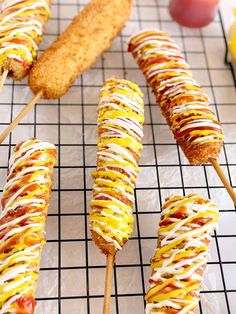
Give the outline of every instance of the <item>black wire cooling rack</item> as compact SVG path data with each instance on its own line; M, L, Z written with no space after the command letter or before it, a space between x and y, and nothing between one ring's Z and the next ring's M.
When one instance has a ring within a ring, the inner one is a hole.
M212 100L212 105L223 125L225 136L225 143L219 162L234 188L236 184L236 164L235 160L236 146L235 134L236 128L236 110L235 77L232 70L232 65L224 62L226 39L220 13L211 25L201 30L193 30L182 28L173 22L169 15L166 0L136 0L133 7L133 14L122 34L114 42L111 49L98 59L92 69L80 76L69 92L58 101L40 101L31 112L9 136L1 147L0 169L1 173L0 179L2 188L5 181L8 161L12 147L18 142L33 136L55 143L58 149L58 163L56 168L55 181L47 224L47 234L48 242L44 249L39 282L36 314L67 314L102 313L102 308L105 273L105 259L92 242L88 228L88 211L92 188L91 171L95 168L96 150L96 108L99 90L105 79L112 75L132 80L139 84L145 95L145 110L146 116L144 146L141 163L141 171L135 193L136 199L134 211L135 221L135 229L132 238L118 255L114 272L114 281L112 295L112 313L129 314L143 314L145 305L143 297L147 288L147 281L150 274L149 259L153 254L156 243L156 233L161 205L166 196L173 193L182 194L196 192L213 199L220 208L221 224L213 240L198 313L209 314L217 314L236 313L236 220L235 207L214 172L211 166L191 167L188 163L169 131L151 92L136 65L127 51L127 39L133 33L143 28L158 28L169 32L178 43L193 70L194 75L201 85L205 87ZM32 96L26 81L17 83L8 80L0 97L0 131L6 127ZM79 12L88 1L70 0L59 0L52 3L52 17L48 24L41 48L47 47L68 24L72 16Z

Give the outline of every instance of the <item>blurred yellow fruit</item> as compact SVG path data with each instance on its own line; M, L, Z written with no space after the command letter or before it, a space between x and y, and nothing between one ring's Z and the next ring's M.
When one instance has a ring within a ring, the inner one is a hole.
M231 26L228 32L229 44L229 50L231 54L233 59L234 59L235 62L236 60L236 20ZM234 8L233 10L235 17L236 15L236 8Z
M236 33L236 20L231 26L228 32L228 37L230 41L232 38Z

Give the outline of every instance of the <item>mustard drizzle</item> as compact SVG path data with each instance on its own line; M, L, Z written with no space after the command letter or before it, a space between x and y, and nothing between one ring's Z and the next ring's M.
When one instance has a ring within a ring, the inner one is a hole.
M145 76L153 91L165 117L177 141L190 145L209 142L211 143L223 141L223 132L221 127L214 112L210 109L209 105L210 101L205 92L192 77L192 75L188 65L181 54L178 48L173 41L166 33L154 30L146 30L138 33L130 38L129 45L129 50L133 55L138 64ZM200 103L199 108L195 109L191 107L197 102ZM180 110L178 112L174 111L177 106Z
M134 201L134 189L138 170L138 163L142 146L141 142L143 135L144 112L143 95L136 84L128 81L111 78L105 82L100 94L100 100L98 106L98 139L97 166L96 170L93 174L94 181L93 198L90 204L91 208L90 217L91 230L104 238L106 242L113 245L117 250L121 249L124 242L130 237L133 230L133 223L132 208Z
M27 301L30 299L34 304L36 285L38 278L40 258L43 245L45 244L44 231L45 221L47 214L47 210L49 203L51 189L53 168L55 161L56 149L54 145L33 139L22 143L16 146L10 162L8 179L3 192L2 205L3 208L0 217L0 313L19 313L21 306L17 303L20 298L25 298L24 308L30 314L32 309L28 308Z
M4 62L8 59L14 59L22 62L25 67L30 67L37 56L38 46L39 42L41 41L46 22L50 16L50 0L2 0L2 7L3 9L0 16L0 67L3 68Z
M187 196L173 196L167 199L163 207L160 220L160 227L158 231L158 245L154 255L151 261L151 267L153 271L150 281L150 288L146 294L147 307L146 308L146 314L157 313L155 312L168 313L168 310L176 310L176 313L189 313L195 310L198 303L203 271L207 262L207 253L212 234L218 222L218 210L212 201L202 199L198 194L190 194Z

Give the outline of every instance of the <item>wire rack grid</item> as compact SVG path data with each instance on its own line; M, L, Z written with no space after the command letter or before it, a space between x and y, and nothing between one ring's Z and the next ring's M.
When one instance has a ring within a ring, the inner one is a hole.
M235 161L236 145L235 137L236 123L236 109L235 78L232 71L232 66L224 63L225 46L226 40L220 13L211 25L201 30L193 30L182 28L172 21L168 13L167 0L135 0L132 16L122 33L113 43L111 49L98 59L93 68L80 76L68 93L59 100L53 101L41 100L5 141L1 147L0 170L0 182L2 188L6 177L8 161L13 146L20 141L34 136L55 143L58 149L58 162L55 172L55 181L47 224L47 244L44 248L37 297L37 314L102 313L103 292L105 273L105 260L91 240L87 217L92 189L91 171L95 168L97 133L96 112L99 91L105 79L112 75L132 80L139 84L145 96L145 106L144 147L140 165L141 169L135 193L136 201L134 210L135 228L132 238L117 256L112 294L112 313L129 314L143 314L145 305L143 297L148 286L148 278L150 274L149 259L153 254L156 244L156 232L162 202L167 195L194 192L213 198L220 208L221 224L213 240L198 313L206 314L211 313L217 314L236 313L236 233L235 228L236 222L235 207L214 172L211 166L195 167L190 166L173 138L140 71L127 50L127 38L136 31L143 28L158 28L169 32L177 42L191 66L195 77L207 91L212 100L212 105L223 125L225 136L225 144L220 159L221 166L232 184L236 187L236 165ZM8 80L0 97L0 131L6 127L32 96L26 81L16 82ZM47 47L68 24L71 18L85 6L88 1L70 0L54 0L52 6L52 17L47 26L41 49Z

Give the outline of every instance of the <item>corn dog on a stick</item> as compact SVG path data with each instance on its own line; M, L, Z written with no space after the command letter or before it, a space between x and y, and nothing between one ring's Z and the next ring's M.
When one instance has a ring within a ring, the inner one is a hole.
M20 143L16 146L9 163L9 172L6 185L3 192L2 203L3 210L0 216L0 314L17 313L34 314L36 285L38 279L40 259L42 248L45 243L44 233L45 221L49 204L52 182L53 167L56 161L56 150L54 145L34 139Z
M146 295L146 314L156 313L175 314L194 314L199 301L199 294L204 270L207 263L207 255L212 233L217 226L218 220L218 210L216 206L212 201L202 199L198 194L191 194L185 197L179 196L173 196L167 199L162 210L158 235L158 242L156 251L151 261L152 275L149 280L150 284L150 288Z
M98 106L98 139L97 166L96 170L93 174L94 180L93 198L91 204L90 218L92 237L95 242L104 254L109 255L115 255L117 251L121 249L131 235L133 228L133 223L132 208L134 201L134 190L137 174L139 170L138 165L142 146L144 115L143 95L136 84L125 80L111 78L105 82L100 94L100 100Z
M42 97L48 99L55 99L59 98L65 94L74 82L78 76L91 67L99 56L111 46L113 40L120 32L123 28L130 15L132 6L132 0L91 0L80 13L78 16L75 16L64 32L62 32L53 44L45 50L45 51L34 65L30 73L28 83L34 94L42 93Z
M91 0L80 13L79 15L75 16L64 32L62 32L51 46L46 50L35 64L30 72L28 83L30 87L35 95L30 101L0 135L0 144L2 142L41 98L48 99L56 99L62 97L70 88L78 76L91 67L96 60L105 50L109 49L112 43L124 26L130 15L132 6L132 0ZM0 84L0 90L4 83L6 76L4 71ZM29 2L39 2L35 0L33 0ZM42 1L46 2L49 0L41 0Z
M172 39L164 32L153 30L145 30L133 36L129 42L129 49L144 74L156 97L157 102L160 106L163 114L173 133L190 163L195 165L209 162L212 159L217 159L223 144L223 132L220 124L215 114L209 105L209 99L205 92L193 78L188 65L181 54L179 49Z
M28 73L37 56L38 46L42 38L46 22L50 16L50 0L2 0L2 11L0 17L0 73L6 71L17 80L23 79Z

